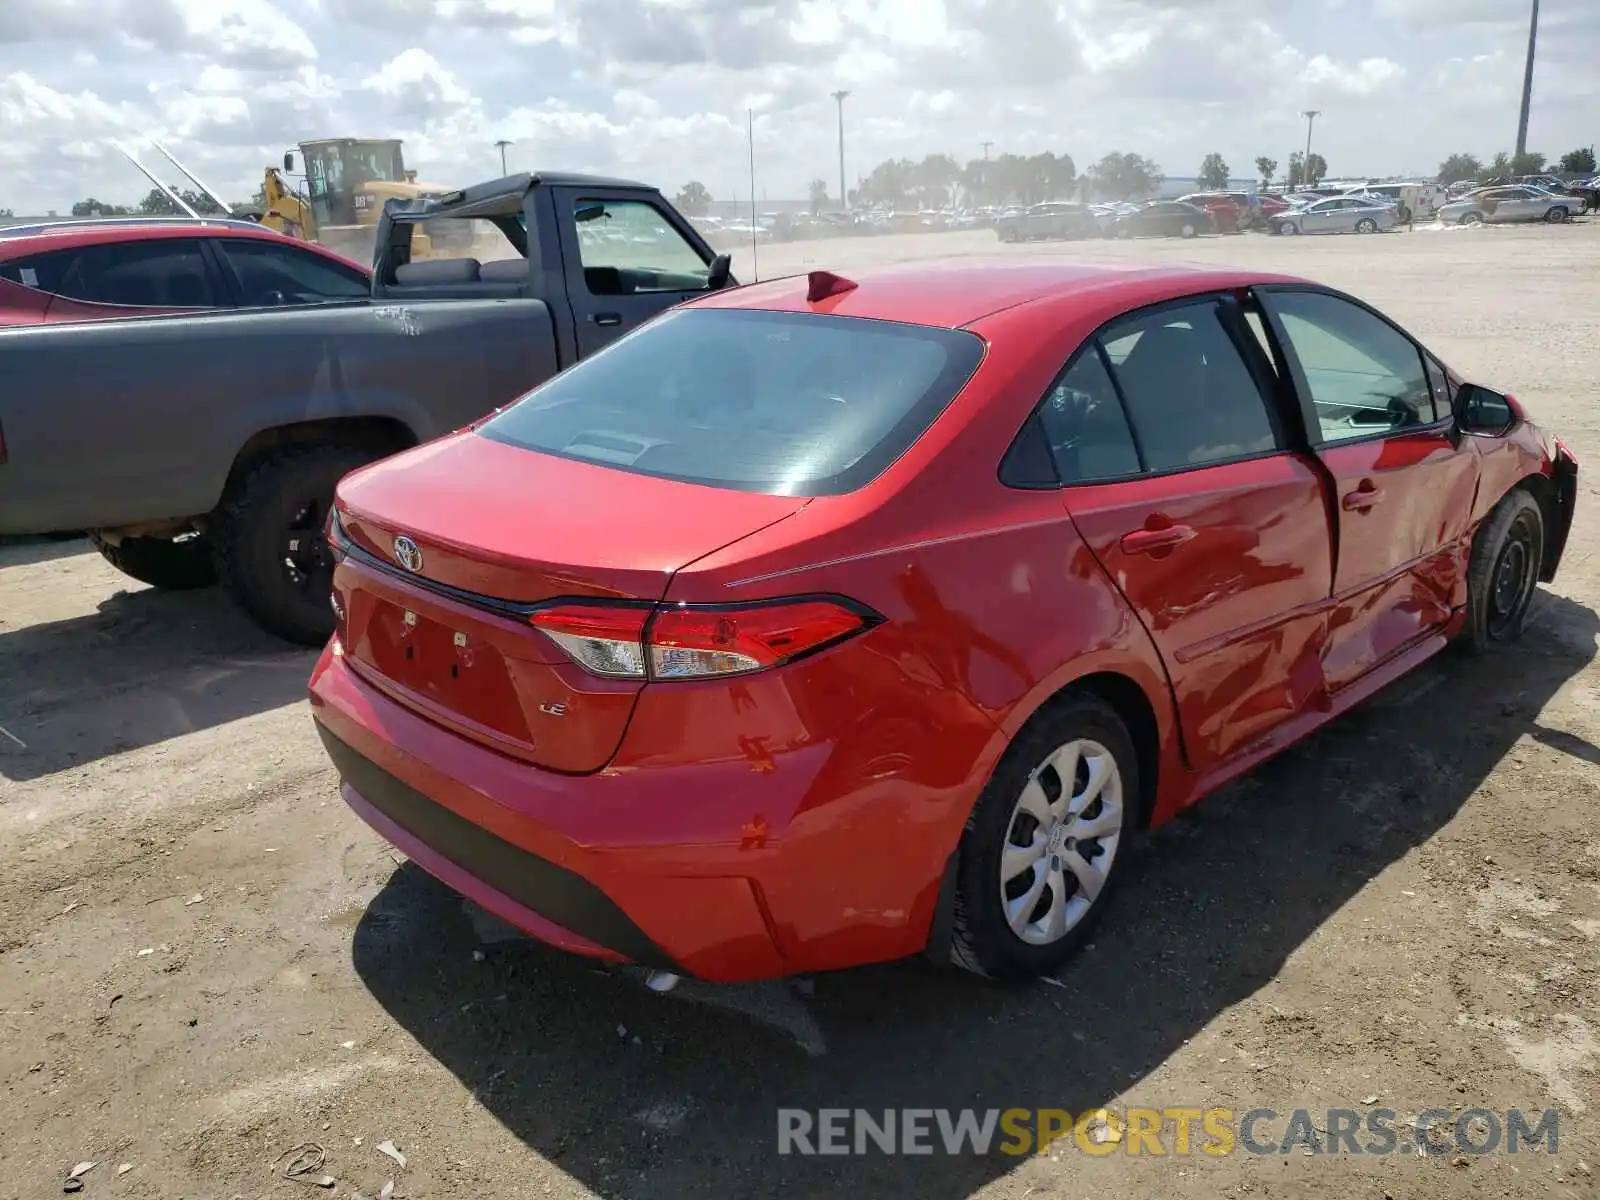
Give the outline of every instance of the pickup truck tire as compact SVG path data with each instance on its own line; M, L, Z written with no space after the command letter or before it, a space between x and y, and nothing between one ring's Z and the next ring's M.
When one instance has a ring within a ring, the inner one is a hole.
M188 590L209 587L217 582L218 577L209 540L202 536L194 536L181 541L150 537L130 537L113 542L91 532L90 538L104 559L121 573L161 590Z
M330 602L332 563L325 541L325 526L336 484L345 474L380 457L371 450L347 445L314 444L284 448L258 461L229 490L219 511L217 558L223 585L260 627L288 641L309 646L322 646L332 634L335 619Z

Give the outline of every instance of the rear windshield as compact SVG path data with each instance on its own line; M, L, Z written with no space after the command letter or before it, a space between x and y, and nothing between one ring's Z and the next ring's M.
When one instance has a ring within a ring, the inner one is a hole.
M962 388L982 360L983 342L971 333L857 318L733 309L691 309L668 313L549 381L479 428L481 435L520 447L681 481L780 495L817 496L847 493L870 481L916 441Z

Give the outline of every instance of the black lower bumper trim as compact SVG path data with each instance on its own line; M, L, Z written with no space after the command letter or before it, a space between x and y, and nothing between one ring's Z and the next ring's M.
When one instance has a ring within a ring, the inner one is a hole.
M340 774L364 800L437 853L497 891L569 931L645 966L679 972L683 971L599 887L578 874L517 847L432 800L376 765L338 738L319 721L315 723L326 750Z

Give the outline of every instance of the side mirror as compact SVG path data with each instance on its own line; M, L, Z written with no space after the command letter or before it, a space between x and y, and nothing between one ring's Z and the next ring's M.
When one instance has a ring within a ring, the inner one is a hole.
M608 215L605 205L601 203L582 204L575 209L574 218L577 223L582 224L588 223Z
M711 291L719 290L727 286L731 279L731 255L725 253L718 255L711 261L707 279L707 288Z
M1463 432L1489 436L1498 436L1507 432L1520 418L1513 401L1508 397L1477 384L1462 384L1455 400L1458 425Z
M295 174L295 157L293 152L285 152L282 162L284 172L288 174Z

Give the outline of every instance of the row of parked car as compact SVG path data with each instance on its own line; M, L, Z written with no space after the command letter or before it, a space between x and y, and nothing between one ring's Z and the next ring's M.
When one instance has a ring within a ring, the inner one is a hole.
M1465 225L1522 221L1564 222L1596 207L1600 194L1593 184L1531 179L1465 190L1452 199L1444 187L1430 182L1336 186L1288 193L1200 192L1169 200L1111 204L1052 201L1005 213L994 224L1000 241L1167 236L1187 237L1258 230L1281 236L1345 233L1366 234L1384 232L1425 219Z
M1262 230L1274 233L1351 232L1377 232L1397 223L1393 204L1371 197L1327 197L1317 194L1278 195L1228 191L1192 193L1175 199L1105 204L1053 201L1002 216L994 225L1001 242L1102 237L1173 236L1183 237Z

